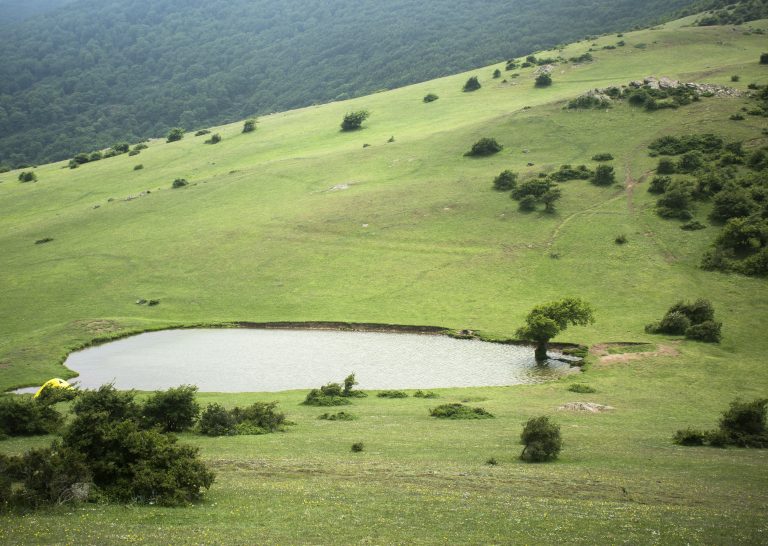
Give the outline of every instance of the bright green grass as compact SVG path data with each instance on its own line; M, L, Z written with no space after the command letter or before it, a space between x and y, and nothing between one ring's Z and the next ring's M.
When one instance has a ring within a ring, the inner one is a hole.
M595 365L582 376L547 385L439 391L440 399L355 400L356 422L317 421L324 408L300 407L304 392L257 395L200 395L230 405L274 399L297 425L284 434L217 439L187 436L218 471L218 480L204 502L189 509L95 506L0 518L0 542L373 543L554 543L759 543L768 540L767 452L676 447L670 437L678 427L713 428L720 411L735 397L767 396L768 374L765 363L768 304L765 281L702 271L695 266L717 229L688 232L656 216L642 180L655 163L644 147L659 135L714 131L752 146L764 145L764 119L727 120L747 99L708 99L681 109L650 114L622 105L601 113L563 111L564 102L591 88L620 84L652 74L717 83L768 83L768 70L757 63L765 38L726 28L683 28L679 21L664 28L625 34L626 48L599 51L617 37L598 38L594 64L556 67L553 87L535 91L530 68L508 86L490 77L495 66L367 97L263 117L255 133L241 135L241 123L215 128L224 140L213 147L190 135L173 145L158 140L136 157L122 156L70 170L62 163L39 167L37 184L19 184L16 172L0 175L0 286L0 389L39 382L68 373L59 364L68 350L96 338L152 328L233 321L328 320L438 325L479 330L490 336L511 336L530 306L570 294L593 303L598 321L593 326L569 329L561 340L589 343L626 341L664 343L664 337L646 335L642 329L680 298L710 297L724 326L724 341L718 346L683 342L680 357L655 358L607 367ZM583 181L566 182L556 214L520 213L509 196L491 191L492 178L507 167L529 177L564 163L587 163L598 152L611 152L622 183L639 180L637 187L596 188ZM521 423L538 414L553 414L562 425L566 446L559 463L531 466L516 461ZM492 420L443 422L428 418L428 407L466 399L496 415ZM617 411L596 416L555 412L557 405L580 400L613 405ZM506 149L492 158L470 159L461 155L482 136L494 136ZM373 112L362 131L342 134L337 128L345 112L362 108ZM3 441L0 449L15 453L47 439ZM587 382L599 392L587 396L566 391L566 381ZM462 82L477 73L484 87L473 93L461 93ZM566 47L566 58L586 52L592 41ZM191 187L171 191L172 180L188 178ZM156 308L135 305L137 298L162 300ZM438 102L421 103L428 91L440 95ZM365 442L364 453L349 452L355 441ZM122 199L145 190L153 193L127 202ZM613 243L620 232L629 237L626 246ZM483 464L491 456L501 461L497 468ZM51 244L33 245L41 237L53 237Z

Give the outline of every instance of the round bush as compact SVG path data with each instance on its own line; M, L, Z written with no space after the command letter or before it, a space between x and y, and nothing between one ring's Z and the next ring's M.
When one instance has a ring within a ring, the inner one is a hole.
M562 448L562 440L560 432L560 426L550 421L548 416L542 416L529 419L525 425L521 435L521 441L525 446L520 456L521 459L528 462L544 462L556 459Z
M504 146L500 145L494 138L483 137L473 145L470 151L464 154L470 156L487 156L495 154L502 150Z
M201 414L198 425L199 432L204 435L211 436L222 436L234 434L235 423L228 410L218 403L209 403Z

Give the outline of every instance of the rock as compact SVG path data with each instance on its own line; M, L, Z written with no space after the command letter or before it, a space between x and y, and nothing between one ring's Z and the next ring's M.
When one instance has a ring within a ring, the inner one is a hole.
M78 482L80 483L75 483L68 489L69 497L72 501L79 502L85 502L90 495L91 484L84 482Z
M584 412L597 413L614 410L614 407L588 402L570 402L572 403L567 403L558 407L558 411L579 411Z

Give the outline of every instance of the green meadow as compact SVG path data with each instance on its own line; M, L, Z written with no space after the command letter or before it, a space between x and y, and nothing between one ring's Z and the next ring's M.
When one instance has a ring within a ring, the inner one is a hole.
M596 323L569 329L555 340L579 343L645 342L670 349L662 356L639 355L607 364L592 355L584 373L544 385L438 390L439 400L364 398L345 409L360 417L347 423L316 420L327 409L299 406L305 392L198 395L201 403L241 404L275 400L294 424L284 433L211 439L184 433L218 474L202 503L184 508L90 504L0 516L0 543L511 543L754 544L768 542L768 451L674 446L672 433L688 426L712 429L730 401L768 396L768 292L765 279L702 271L697 264L720 228L689 232L657 216L646 184L658 160L648 156L647 144L659 136L712 132L754 148L767 144L765 118L728 119L752 102L746 98L707 98L676 110L646 112L622 102L605 111L563 109L569 100L589 90L653 76L727 85L746 91L748 83L768 84L768 66L757 64L767 40L747 29L768 29L768 20L737 27L689 27L686 19L650 29L571 44L560 54L567 59L593 49L593 63L556 65L551 88L535 89L533 67L507 72L502 64L357 99L261 117L255 132L242 134L242 123L211 128L223 141L212 146L190 133L177 143L154 140L137 156L122 155L69 170L65 162L37 167L38 182L19 183L18 171L0 174L0 391L73 375L61 365L68 352L97 340L146 330L251 321L339 321L440 326L476 330L490 338L511 338L532 306L567 296L583 297L595 307ZM596 165L591 156L611 152L619 184L605 188L577 179L560 184L563 195L554 212L521 212L508 194L492 190L493 178L507 168L527 179L566 163ZM713 345L645 334L643 328L677 300L709 297L723 326L723 342ZM557 463L533 465L518 461L521 424L544 413L561 423L565 446ZM463 400L491 411L495 420L439 422L428 416L430 406ZM494 137L505 149L487 159L463 156L480 137ZM555 410L573 400L613 405L616 410L595 415ZM363 109L372 113L359 132L339 132L344 112ZM48 443L50 438L2 440L0 450L11 454ZM570 382L589 383L595 394L568 392ZM464 94L461 85L476 74L483 88ZM695 217L707 224L708 204L700 203ZM188 187L170 189L175 178L186 178ZM136 305L139 298L160 300L157 306ZM367 446L361 454L349 450L358 440ZM438 94L437 102L423 103L426 93ZM627 45L603 51L623 39Z

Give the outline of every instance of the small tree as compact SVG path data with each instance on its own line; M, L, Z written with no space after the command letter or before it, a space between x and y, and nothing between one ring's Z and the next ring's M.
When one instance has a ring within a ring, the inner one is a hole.
M439 96L433 93L429 93L423 97L423 102L425 103L429 103L438 100Z
M593 311L590 305L579 298L566 298L562 300L535 307L529 313L526 318L526 325L517 330L516 335L521 339L535 341L537 345L535 351L535 357L538 362L546 361L549 341L569 325L586 325L594 322Z
M471 92L480 89L481 85L479 81L477 76L471 76L465 83L463 87L463 92Z
M150 427L159 426L163 432L180 432L192 427L200 412L200 407L195 398L195 394L198 390L196 386L188 385L183 385L175 388L171 388L166 391L157 391L146 400L142 410L143 422Z
M560 426L550 421L548 416L542 416L529 419L525 425L521 435L521 441L525 446L520 456L521 459L528 462L544 462L556 459L562 448L562 440L560 432Z
M187 186L188 184L187 180L182 178L178 178L173 181L172 185L172 189L176 189Z
M614 184L616 182L615 177L614 167L606 164L602 164L597 166L594 176L592 180L593 184L600 186L606 186Z
M760 57L760 64L768 65L768 53L762 53Z
M210 138L204 141L205 144L216 144L222 141L222 137L217 133L213 134L212 134Z
M545 212L553 212L555 209L555 202L561 198L561 191L558 187L553 187L547 191L541 196L540 200L545 206Z
M500 78L501 77L501 73L500 69L496 69L493 73L493 78L496 79Z
M535 87L541 88L551 86L552 84L552 79L549 73L543 73L536 77L535 82Z
M658 194L664 193L672 181L671 177L667 176L655 176L651 181L647 190L649 193Z
M503 149L503 146L501 145L493 138L483 137L474 144L469 152L465 153L466 156L488 156L497 153Z
M342 122L341 127L342 131L349 131L356 130L360 129L362 124L371 114L366 110L361 110L357 111L346 113Z
M245 120L242 132L247 133L255 131L256 127L257 120L253 118Z
M182 139L184 135L185 131L181 128L174 128L169 131L167 138L167 143L178 141Z
M508 191L514 189L517 183L518 175L510 170L503 170L494 180L493 184L493 188L498 191Z
M656 170L657 174L663 175L674 174L676 169L675 168L675 162L668 158L663 158L659 160Z
M32 171L24 171L19 174L18 179L19 181L24 183L37 181L37 174Z

